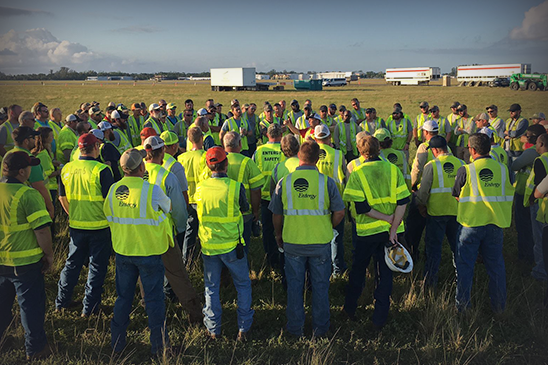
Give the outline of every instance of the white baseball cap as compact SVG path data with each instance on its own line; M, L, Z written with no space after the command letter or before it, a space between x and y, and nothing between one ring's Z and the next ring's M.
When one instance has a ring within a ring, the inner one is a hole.
M491 138L493 134L493 130L489 128L485 127L484 127L480 129L479 128L478 132L486 135L490 138Z
M158 104L154 103L152 105L151 103L148 109L149 113L150 112L153 110L159 110L160 108L160 106Z
M151 136L144 140L143 145L145 148L145 150L149 151L156 150L161 148L165 145L163 140L158 136Z
M98 129L99 129L104 132L105 131L109 129L112 129L112 125L108 122L106 121L102 121L97 125Z
M111 119L119 119L120 117L120 116L119 112L115 110L116 111L112 111L111 115Z
M104 140L104 132L102 130L98 129L93 129L89 132L92 133L97 139L101 140Z
M439 127L436 121L430 120L426 120L423 125L422 128L424 130L430 132L437 132L439 129Z
M328 127L324 124L323 123L316 126L314 132L314 138L317 139L324 139L330 136L330 131Z
M202 108L198 110L197 113L198 116L205 116L210 113L204 108Z

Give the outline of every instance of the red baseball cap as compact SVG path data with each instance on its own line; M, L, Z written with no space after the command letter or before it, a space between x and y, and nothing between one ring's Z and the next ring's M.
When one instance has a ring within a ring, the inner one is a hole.
M140 132L140 136L144 138L145 139L152 136L157 136L157 133L155 129L150 127L146 127Z
M99 143L100 143L100 140L95 137L95 135L91 133L87 133L82 135L81 135L78 140L78 146L81 148Z
M207 150L206 155L206 160L208 164L212 165L217 164L223 161L227 158L227 155L225 151L220 147L218 145Z

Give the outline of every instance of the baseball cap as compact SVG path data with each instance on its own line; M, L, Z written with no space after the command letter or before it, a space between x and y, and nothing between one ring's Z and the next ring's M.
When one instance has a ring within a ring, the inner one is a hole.
M77 121L80 119L74 114L70 114L65 118L66 122L70 122Z
M337 109L337 108L336 104L331 104L330 103L329 108L333 109Z
M428 108L429 106L428 102L424 101L420 103L419 107L422 107L420 108L424 107Z
M542 113L537 113L533 115L530 119L530 120L537 119L544 119L542 120L546 119L545 114L541 112Z
M517 103L513 104L512 104L508 110L508 111L512 112L521 111L521 107L520 104L515 104Z
M143 160L146 156L146 150L140 150L133 148L125 151L122 155L120 159L120 164L121 168L125 171L132 171L139 167Z
M385 128L378 128L373 135L375 138L381 142L387 140L387 139L391 139L391 135L389 130Z
M131 110L134 110L141 109L141 104L139 103L133 103L131 106Z
M100 142L98 138L92 133L86 133L82 135L81 135L78 140L78 147L80 148L89 146Z
M308 104L306 105L305 105L303 109L306 110L312 111L312 107Z
M479 114L475 117L475 121L480 120L489 120L489 115L488 117L487 113L481 113Z
M422 129L429 132L437 132L439 129L437 122L432 120L426 120L423 125L421 129Z
M23 151L16 151L6 155L3 161L3 165L7 168L8 171L13 171L25 168L29 166L36 166L40 164L40 160L34 157Z
M25 126L18 126L20 127L14 129L12 133L13 138L15 142L21 143L28 138L33 137L40 135L40 133L29 127Z
M215 103L214 105L217 109L219 106L223 106L223 104L222 103Z
M319 114L315 113L316 114L312 114L307 118L312 119L310 118L316 119L321 121L321 118Z
M145 129L144 127L140 133L140 136L146 139L147 138L151 136L156 136L157 134L156 130L155 129L150 127L146 127Z
M493 104L487 107L486 108L487 111L492 110L498 110L498 107L495 105Z
M227 157L226 158L227 155L225 151L220 147L218 146L214 146L216 147L209 148L206 153L206 160L209 165L217 164L224 161Z
M105 131L109 129L112 129L112 125L108 122L106 121L102 121L97 125L98 129L99 129L104 132Z
M393 114L398 113L402 113L402 109L398 107L395 107L392 113Z
M232 107L234 104L239 104L239 103L238 99L232 99L230 104L231 104Z
M40 102L36 102L31 108L31 111L33 114L37 112L36 111L42 107L46 107L46 105Z
M290 102L290 105L298 104L298 101L294 99Z
M164 141L158 136L151 136L147 138L146 138L142 145L144 146L146 151L151 151L159 149L165 146Z
M486 135L490 138L491 138L493 134L493 130L489 128L485 127L484 127L480 129L479 128L478 132Z
M144 102L142 102L140 103L141 109L146 109L147 107L146 108L146 103Z
M166 109L170 109L169 110L177 108L176 104L174 103L171 103L167 104L167 105Z
M208 114L208 111L204 108L202 108L198 110L197 113L198 116L204 116Z
M99 129L92 129L89 133L93 134L96 138L102 141L103 139L104 141L104 132Z
M120 119L120 114L119 112L115 110L116 111L112 111L111 115L111 119Z
M112 101L108 103L107 106L108 107L116 107L116 104Z
M428 145L427 149L432 148L442 148L447 147L447 142L445 138L441 136L438 135L431 138L429 142L429 147Z
M461 104L457 101L455 101L455 103L454 101L450 107L451 108L458 108Z
M88 110L88 114L91 115L96 115L101 113L101 111L99 107L98 106L94 106L89 109Z
M439 107L436 105L435 105L429 109L430 112L439 111Z
M164 141L165 145L170 146L175 144L179 142L179 140L178 135L173 132L169 131L165 131L160 134L160 138Z
M460 104L457 108L458 111L467 110L467 106L464 104Z
M327 138L330 134L330 131L326 124L320 124L316 126L314 130L314 138L317 139L323 139Z
M376 112L376 109L372 107L368 108L365 110L366 115L367 114L369 114L373 112Z
M160 108L160 106L158 104L154 103L152 105L151 103L148 109L149 113L150 112L153 110L159 110Z

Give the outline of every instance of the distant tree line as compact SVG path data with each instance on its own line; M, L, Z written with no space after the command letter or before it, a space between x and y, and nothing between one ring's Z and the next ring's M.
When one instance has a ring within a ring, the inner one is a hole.
M165 76L166 79L172 79L176 80L180 77L188 77L192 76L199 77L210 77L210 72L193 73L177 72L138 73L114 72L99 72L91 70L87 71L79 72L66 67L62 67L57 71L50 70L48 74L44 73L32 74L26 74L10 75L0 72L0 80L36 80L40 81L53 80L84 80L89 76L132 76L134 80L148 80L157 75Z

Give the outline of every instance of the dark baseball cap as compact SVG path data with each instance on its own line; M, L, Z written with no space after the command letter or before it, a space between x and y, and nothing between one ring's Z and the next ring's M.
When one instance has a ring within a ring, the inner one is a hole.
M458 108L460 105L461 104L457 101L455 101L455 103L454 101L450 107L451 108Z
M498 107L495 105L493 104L487 107L486 108L487 111L492 110L498 110Z
M331 109L337 109L337 108L336 104L330 104L329 107Z
M290 102L290 105L298 104L298 101L294 99Z
M3 164L7 169L9 171L13 171L25 168L29 166L36 166L40 164L40 160L34 157L23 151L12 152L7 154L3 160Z
M520 104L512 104L508 110L508 111L512 112L521 111L521 107Z
M12 133L13 140L19 143L22 143L25 139L33 137L40 135L40 133L29 127L25 126L18 126L20 127L14 129Z
M429 147L428 145L427 149L432 148L443 148L447 147L447 142L445 138L441 136L437 135L433 137L432 137L429 142Z
M371 107L369 108L368 108L365 110L366 114L373 113L371 112L376 112L376 109L372 107Z

